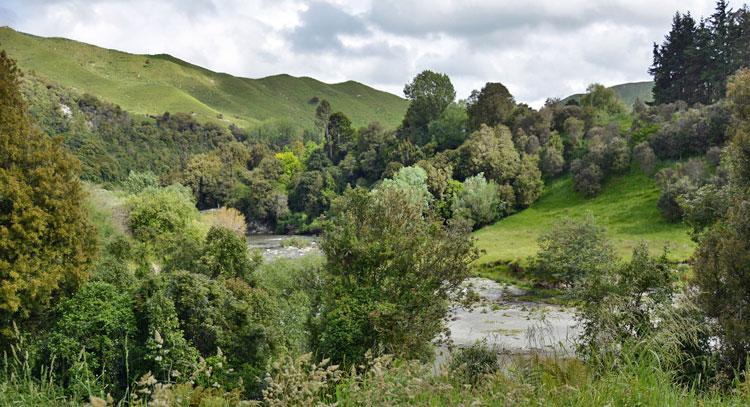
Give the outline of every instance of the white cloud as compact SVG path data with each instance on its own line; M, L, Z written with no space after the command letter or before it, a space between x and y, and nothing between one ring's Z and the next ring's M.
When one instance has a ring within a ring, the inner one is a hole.
M589 82L609 84L649 79L646 71L650 63L652 41L660 42L669 27L675 10L690 11L695 15L708 15L713 7L713 0L664 1L624 0L516 1L512 0L424 1L390 0L319 1L280 0L6 0L0 7L0 24L7 24L18 30L44 36L59 36L135 53L167 53L201 66L241 76L259 77L281 73L313 77L328 82L356 80L400 95L404 83L424 68L448 73L462 98L488 81L502 81L519 100L538 106L548 97L561 96L582 91Z

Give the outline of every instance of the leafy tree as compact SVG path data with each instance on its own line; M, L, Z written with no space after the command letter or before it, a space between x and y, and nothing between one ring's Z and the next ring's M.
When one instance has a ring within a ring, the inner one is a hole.
M198 154L190 158L180 180L180 183L190 188L193 192L196 201L197 207L201 209L214 208L226 203L231 185L231 174L226 174L226 170L219 157L214 154Z
M428 127L431 122L439 118L443 112L455 99L456 93L450 80L447 75L425 70L418 74L404 89L404 93L410 104L403 121L402 130L408 140L417 145L423 145L429 142L428 135Z
M455 201L452 206L454 217L458 217L472 221L473 226L477 228L492 223L497 220L508 207L513 206L514 202L502 201L497 184L493 181L487 181L484 177L482 173L475 176L467 178L463 183L462 187L455 197Z
M316 108L315 115L315 124L318 129L323 135L323 141L329 145L331 143L329 130L328 126L331 114L332 114L332 108L330 104L327 100L322 99Z
M594 111L599 111L611 114L616 114L624 111L624 107L613 90L597 83L589 85L586 93L580 98L580 105L585 109L590 109Z
M573 184L576 191L587 197L594 197L601 191L603 178L604 176L601 169L597 164L591 163L587 163L581 160L574 160L571 164L571 172L573 175Z
M541 165L542 171L545 177L551 178L560 174L564 168L564 154L563 150L564 148L562 139L557 132L553 132L545 146L543 148L541 154Z
M331 225L327 227L321 246L327 260L322 289L323 298L316 322L314 343L320 354L332 357L335 361L355 364L361 361L366 351L382 351L407 358L432 356L431 341L443 330L450 295L457 292L459 285L468 273L468 264L477 257L466 227L455 223L447 227L395 190L385 189L375 195L361 189L354 189L346 192L334 205Z
M354 141L354 131L350 120L344 113L336 112L329 117L327 130L328 134L328 138L325 144L325 148L328 153L328 157L334 164L338 164L345 156L350 143Z
M135 315L139 332L139 342L144 346L142 363L138 364L137 368L140 375L151 371L158 380L169 382L174 380L181 381L188 373L196 370L199 353L185 338L178 319L174 303L167 293L166 278L155 274L144 279L135 294Z
M477 130L484 124L490 127L494 127L499 124L508 124L512 112L515 106L515 100L506 87L500 83L493 83L489 82L479 91L473 90L467 102L467 110L469 118L469 126L470 130Z
M445 109L439 117L429 123L428 130L431 140L436 143L436 150L441 151L447 149L454 149L461 145L468 136L467 127L468 115L465 107L460 104L452 103L445 108Z
M302 173L289 195L289 207L292 211L303 212L311 219L318 217L327 210L330 204L329 200L328 183L324 174L320 171L310 171Z
M720 352L726 369L730 374L744 369L750 352L750 325L744 316L749 310L745 300L750 284L746 267L750 262L750 211L747 204L750 195L750 70L743 69L730 79L727 88L727 97L732 113L732 141L728 147L730 177L725 196L727 209L698 239L699 245L695 255L695 284L699 293L698 300L706 315L716 321L716 331L721 343Z
M260 222L275 225L277 221L288 213L288 198L286 193L264 176L262 172L257 169L246 174L241 177L241 182L233 192L232 206L240 210L245 216L248 222L255 223Z
M413 206L421 206L426 210L432 200L432 196L429 191L427 183L427 174L425 170L418 166L402 167L398 171L392 178L385 179L374 191L376 194L381 192L386 194L397 193L401 195Z
M60 144L39 133L29 122L20 90L20 73L15 64L4 52L0 52L0 333L10 334L10 319L24 320L32 311L42 309L59 289L73 290L84 280L94 252L95 234L88 222L83 205L84 193L78 178L78 164L65 151Z
M513 182L516 198L515 204L523 209L529 206L541 195L544 185L542 178L542 174L539 168L539 163L538 156L523 154L521 158L518 177Z
M646 175L651 175L655 172L657 158L653 150L647 142L642 142L635 146L633 153L634 158L637 163L639 167Z
M517 176L519 165L519 155L514 146L509 129L503 125L492 128L485 125L472 134L469 138L458 150L458 164L456 170L458 175L463 179L481 173L489 180L492 180L499 184L509 181Z
M299 173L304 169L302 164L295 154L290 151L275 153L275 158L280 162L282 169L282 176L280 180L280 183L291 188L292 182Z
M253 288L241 279L227 279L213 280L204 275L180 271L168 274L167 292L174 302L176 312L186 339L205 357L215 354L219 348L226 353L231 373L228 374L230 382L244 381L246 394L256 397L263 372L279 339L273 328L280 322L276 319L278 311L274 304L262 290Z
M230 278L240 278L246 281L250 281L251 275L257 264L257 260L252 259L248 250L247 243L244 238L239 236L231 230L222 227L212 226L206 237L203 249L203 253L200 259L201 267L201 271L213 278L221 277Z
M549 231L541 235L538 241L540 249L533 261L533 268L540 277L555 284L563 284L571 286L577 285L589 277L601 274L616 261L613 248L607 238L605 230L596 224L592 216L588 214L583 220L564 219L554 224Z
M130 171L129 175L122 183L123 190L131 194L135 194L139 193L145 189L151 187L159 187L159 182L158 177L151 171L141 172Z
M188 189L179 185L172 185L164 188L147 188L137 195L133 196L129 201L130 213L128 224L133 235L136 239L147 244L158 252L163 251L170 242L179 237L189 235L197 237L194 223L198 218L198 212L194 204L192 195Z

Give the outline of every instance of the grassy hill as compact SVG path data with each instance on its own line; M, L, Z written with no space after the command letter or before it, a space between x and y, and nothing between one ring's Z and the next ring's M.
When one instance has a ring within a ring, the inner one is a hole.
M399 124L407 107L407 101L395 95L377 90L353 81L334 84L327 84L308 77L277 75L259 79L249 79L211 71L191 64L168 55L137 55L103 48L62 38L44 38L18 32L3 26L0 30L0 47L16 60L22 69L83 93L88 93L119 105L125 110L133 113L160 114L166 111L175 112L195 113L198 119L233 123L241 127L251 127L265 122L284 121L297 127L313 128L314 98L329 100L334 108L347 114L358 127L376 121L387 127L394 127Z
M651 81L646 81L642 82L637 82L621 84L610 87L623 102L626 106L631 107L637 98L644 102L649 102L653 100L653 96L652 91L654 83ZM579 100L583 94L575 94L567 97L561 102L565 103L571 100Z
M555 181L548 185L542 197L528 209L475 232L478 247L486 251L477 263L484 263L501 260L507 261L526 258L536 253L538 236L545 231L557 220L565 217L580 218L590 211L599 225L606 227L609 235L621 256L629 256L634 246L641 240L647 241L655 252L661 250L665 244L669 244L672 259L685 260L691 255L694 248L693 242L689 239L687 227L680 223L675 224L666 222L661 216L656 206L659 195L659 190L652 179L640 173L634 172L608 181L600 195L591 199L586 199L574 192L572 185L572 178L566 177Z

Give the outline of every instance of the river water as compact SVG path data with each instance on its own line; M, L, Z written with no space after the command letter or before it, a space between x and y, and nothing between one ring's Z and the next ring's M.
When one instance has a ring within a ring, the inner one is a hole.
M294 259L310 254L320 254L317 236L299 235L252 234L247 236L248 247L261 251L262 256L265 261L270 261L283 258Z
M457 304L451 308L451 319L448 325L452 342L459 347L467 347L479 341L483 341L501 353L519 354L536 353L571 354L573 350L572 342L580 333L574 317L574 310L553 305L515 300L518 295L523 294L522 290L512 286L504 286L486 278L468 278L465 283L466 288L476 291L480 299L479 304L471 309L465 308ZM311 254L321 254L318 243L318 236L256 234L247 236L248 247L260 250L265 261L271 261L284 258L289 259L299 258Z

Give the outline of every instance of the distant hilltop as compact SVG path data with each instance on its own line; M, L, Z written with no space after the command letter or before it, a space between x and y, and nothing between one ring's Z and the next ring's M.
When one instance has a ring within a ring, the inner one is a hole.
M310 129L314 128L314 111L319 100L327 99L335 111L343 111L356 126L363 126L371 122L379 122L386 127L396 128L401 121L408 105L406 100L393 94L375 89L354 81L329 84L307 77L295 77L283 74L257 79L244 78L216 72L189 63L167 54L140 55L107 49L64 38L45 38L19 32L3 26L0 30L0 47L16 60L21 69L56 83L119 105L125 110L133 113L156 114L181 112L192 113L199 119L247 127L268 123L286 123L295 127Z

